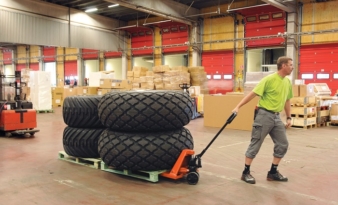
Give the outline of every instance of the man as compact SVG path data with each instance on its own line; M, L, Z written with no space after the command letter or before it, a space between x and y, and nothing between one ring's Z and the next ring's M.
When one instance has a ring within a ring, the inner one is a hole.
M291 107L290 100L293 96L292 89L292 85L290 81L286 76L290 75L293 69L292 59L284 56L277 59L277 65L278 71L275 73L263 78L253 90L236 106L232 112L238 112L240 107L241 107L250 101L256 96L260 97L255 113L255 114L251 138L251 142L245 154L245 167L241 179L246 182L251 184L255 184L255 178L250 173L250 166L268 133L270 135L274 143L274 149L272 165L270 170L267 176L267 180L272 181L281 181L285 182L289 179L282 175L277 169L279 163L287 151L288 147L288 141L286 135L286 130L291 124L291 118L290 111ZM287 117L285 125L280 118L279 113L284 109Z

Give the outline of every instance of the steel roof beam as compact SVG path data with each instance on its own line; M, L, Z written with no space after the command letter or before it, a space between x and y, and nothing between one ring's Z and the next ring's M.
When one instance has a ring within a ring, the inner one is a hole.
M125 7L143 12L168 19L186 24L191 25L195 24L197 22L195 20L186 18L185 16L200 14L200 10L199 10L177 2L169 0L149 0L145 1L133 0L126 1L128 0L104 0L107 2L118 4Z

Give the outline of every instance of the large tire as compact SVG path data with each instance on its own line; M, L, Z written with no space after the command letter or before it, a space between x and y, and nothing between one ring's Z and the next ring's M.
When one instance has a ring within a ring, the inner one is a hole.
M70 96L65 98L63 105L63 117L65 124L66 124L71 127L82 128L104 128L103 124L101 122L98 117L98 105L101 98L101 96Z
M189 123L192 117L192 107L193 103L192 100L188 94L181 91L146 91L142 92L136 91L124 91L126 92L109 93L103 96L99 102L98 109L99 118L106 127L116 131L156 131L178 129Z
M149 132L145 133L135 132L131 133L123 132L118 132L107 129L100 136L98 148L101 159L109 166L122 170L142 170L146 171L161 170L167 170L172 168L183 149L193 149L193 139L189 130L183 127L183 128L171 131Z
M89 158L97 158L99 157L98 148L98 141L101 134L105 129L95 129L77 128L67 127L64 129L63 138L63 144L64 150L68 155L76 157Z

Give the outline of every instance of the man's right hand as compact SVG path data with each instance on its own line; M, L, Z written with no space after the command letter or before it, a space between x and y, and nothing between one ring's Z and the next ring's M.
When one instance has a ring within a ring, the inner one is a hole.
M232 113L238 113L239 109L240 108L236 107L232 110Z

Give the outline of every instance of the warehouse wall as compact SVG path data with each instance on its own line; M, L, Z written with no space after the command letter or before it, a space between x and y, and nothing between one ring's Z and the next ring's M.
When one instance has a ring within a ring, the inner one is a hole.
M0 42L18 43L32 45L60 46L65 47L88 48L106 50L117 50L120 43L117 34L111 30L124 23L97 15L89 14L65 7L59 6L41 1L24 0L13 0L11 1L0 1L0 19L2 20L0 26Z
M338 17L337 12L338 0L327 1L329 2L314 3L310 0L304 0L303 3L302 32L309 32L325 30L334 29L338 29ZM333 33L324 34L310 35L305 35L301 37L301 44L323 43L338 42L338 32Z

